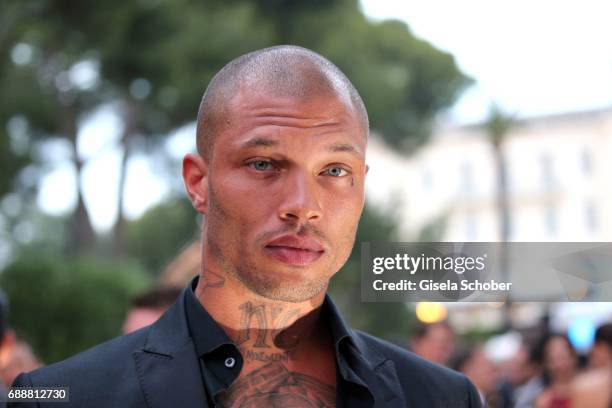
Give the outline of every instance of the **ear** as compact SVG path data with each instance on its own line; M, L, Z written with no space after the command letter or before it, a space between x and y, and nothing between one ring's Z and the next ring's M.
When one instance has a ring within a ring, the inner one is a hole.
M199 213L206 214L207 210L208 196L208 165L200 155L196 154L188 154L184 157L183 162L182 173L184 182L188 195L193 206Z

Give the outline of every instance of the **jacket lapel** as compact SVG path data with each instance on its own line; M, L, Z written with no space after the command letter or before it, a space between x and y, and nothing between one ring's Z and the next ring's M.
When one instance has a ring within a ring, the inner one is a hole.
M370 348L355 335L354 340L359 351L354 351L353 356L353 360L348 373L348 380L360 384L367 385L374 398L374 404L358 405L363 406L393 408L406 408L407 404L405 398L393 361L389 360ZM349 404L349 406L358 406Z
M191 290L187 287L174 305L155 323L151 326L143 349L133 353L140 385L149 407L153 408L174 406L181 407L201 407L206 405L206 398L197 354L188 330L184 305L185 295L185 290Z
M342 402L345 407L406 407L405 397L397 375L394 363L371 347L362 339L363 334L354 332L346 323L330 297L326 296L324 305L325 313L328 317L332 336L336 344L335 350L340 374L349 382L354 384L353 392L347 393L342 393L346 399Z

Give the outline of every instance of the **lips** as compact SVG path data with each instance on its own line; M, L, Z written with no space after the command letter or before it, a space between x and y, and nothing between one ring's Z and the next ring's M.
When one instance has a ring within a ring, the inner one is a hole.
M286 235L275 239L268 243L265 248L270 254L278 260L289 265L296 266L307 266L315 262L322 256L325 251L324 247L317 241L311 238L305 237L301 237L294 235Z

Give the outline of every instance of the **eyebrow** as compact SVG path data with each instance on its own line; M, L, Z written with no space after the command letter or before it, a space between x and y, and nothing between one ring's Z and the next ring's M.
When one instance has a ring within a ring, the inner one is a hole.
M256 137L245 142L240 146L245 149L247 148L262 147L272 147L279 146L280 142L276 140L269 139L262 137ZM336 153L337 152L344 152L358 156L362 156L361 155L360 151L353 145L346 143L336 143L328 146L328 151Z
M268 139L260 137L256 137L245 142L240 146L243 148L263 147L267 147L278 146L279 142L275 140Z
M359 156L360 156L360 153L355 146L345 143L338 143L331 145L328 150L332 152L345 152Z

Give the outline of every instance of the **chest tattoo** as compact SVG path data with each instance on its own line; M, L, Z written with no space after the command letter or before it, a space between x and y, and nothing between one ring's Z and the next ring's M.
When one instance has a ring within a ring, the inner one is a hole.
M301 373L289 371L282 363L272 362L260 368L237 380L221 397L222 406L226 408L298 408L322 408L335 407L335 399L336 395L335 388L312 377Z

